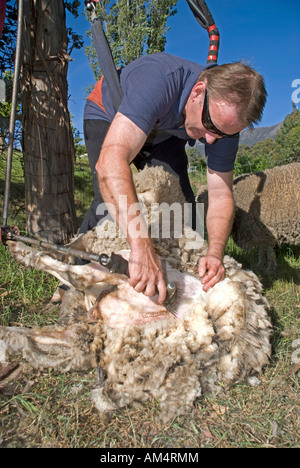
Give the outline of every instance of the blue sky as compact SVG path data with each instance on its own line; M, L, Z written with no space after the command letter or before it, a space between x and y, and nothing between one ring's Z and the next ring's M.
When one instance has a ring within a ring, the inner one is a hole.
M265 77L268 94L268 98L261 126L270 126L282 121L288 113L292 112L292 93L299 95L300 85L300 0L206 0L220 31L221 41L218 63L221 64L243 59ZM178 0L177 13L174 17L169 18L167 24L170 28L167 34L166 52L200 63L205 65L208 47L208 36L206 31L198 24L185 0ZM83 49L72 53L72 61L69 66L68 78L70 99L69 106L75 128L82 132L82 121L87 87L94 83L94 77ZM90 43L85 32L90 29L90 24L81 13L78 19L72 19L68 14L67 25L72 27L76 32L83 35L86 45ZM84 3L82 0L82 11Z

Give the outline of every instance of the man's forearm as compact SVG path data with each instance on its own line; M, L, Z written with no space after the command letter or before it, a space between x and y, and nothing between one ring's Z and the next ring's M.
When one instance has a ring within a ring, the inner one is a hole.
M96 166L101 194L108 207L113 207L111 215L115 216L115 220L123 233L127 238L131 247L137 237L142 238L147 237L147 231L145 223L137 208L138 200L130 167L130 163L139 151L146 136L126 118L120 114L117 114L112 124L104 141L98 162ZM138 226L139 230L129 229L134 226Z
M130 167L126 160L118 155L115 155L113 159L114 163L114 170L111 169L111 159L103 157L101 168L98 173L99 182L101 193L105 202L113 211L112 215L119 226L122 232L126 237L131 247L140 240L148 237L147 227L144 219L139 212L138 205L138 200L134 185Z
M232 227L234 215L234 203L233 198L229 197L220 200L210 201L207 216L207 227L209 242L209 246L207 254L216 257L222 261L228 239L230 235Z

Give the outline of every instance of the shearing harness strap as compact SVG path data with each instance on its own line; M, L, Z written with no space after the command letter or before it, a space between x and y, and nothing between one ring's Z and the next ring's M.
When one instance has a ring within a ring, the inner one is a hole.
M112 54L107 38L104 32L101 18L97 16L95 4L100 0L95 0L93 1L85 1L86 8L91 14L92 25L91 27L93 39L98 59L102 72L105 77L109 90L112 103L116 112L119 107L123 96L123 92L120 85L119 76L115 66Z
M218 28L216 27L214 19L205 1L203 0L187 0L187 2L194 15L196 19L203 28L207 30L210 39L209 50L207 60L207 64L217 63L219 47L220 43L220 36Z

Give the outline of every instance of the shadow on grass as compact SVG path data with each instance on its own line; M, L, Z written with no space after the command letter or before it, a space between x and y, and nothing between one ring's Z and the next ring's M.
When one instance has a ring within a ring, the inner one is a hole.
M290 282L300 286L300 268L298 259L299 259L300 250L299 246L290 246L284 245L275 249L276 257L278 267L275 273L269 273L266 271L262 271L257 267L258 257L258 248L255 248L250 251L244 251L235 245L232 239L230 238L226 253L231 256L242 265L244 269L249 269L255 273L259 278L265 290L271 289L278 280Z
M278 268L273 274L263 271L257 268L258 258L258 248L255 248L250 251L245 251L237 247L233 240L230 237L227 248L226 253L242 264L243 269L250 270L256 274L262 284L264 293L268 300L270 305L269 314L273 327L271 340L272 350L272 360L273 364L279 359L278 352L281 346L284 332L286 334L287 326L286 319L283 312L285 308L290 310L292 306L292 302L296 300L297 288L294 287L300 285L300 277L299 246L290 246L284 245L275 249Z

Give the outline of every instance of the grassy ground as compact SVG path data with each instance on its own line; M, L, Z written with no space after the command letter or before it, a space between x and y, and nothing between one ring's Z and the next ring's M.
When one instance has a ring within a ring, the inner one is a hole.
M88 396L95 385L95 372L61 374L52 370L36 371L25 367L14 381L0 388L0 447L28 447L169 448L215 447L224 448L240 447L245 448L266 447L291 448L300 446L300 403L298 361L300 357L300 345L295 346L300 338L300 261L296 251L284 246L277 252L279 267L277 275L260 275L266 296L270 304L270 312L274 326L272 359L260 377L261 385L254 387L244 384L234 386L225 397L199 398L196 402L192 414L173 420L167 427L159 422L159 402L151 401L145 405L122 409L109 421L102 421ZM4 247L0 246L0 325L41 326L55 322L59 308L49 306L49 300L58 283L54 278L40 272L23 268L9 257ZM258 255L255 250L249 253L243 252L230 240L227 252L248 268L254 270ZM85 184L85 174L79 177Z
M24 178L23 171L22 154L18 152L14 152L12 166L9 203L8 218L7 224L11 226L17 224L20 230L26 228L25 204L24 197ZM87 158L76 159L74 170L74 184L75 188L74 195L78 225L79 227L87 209L93 198L93 189L89 165ZM3 198L5 181L6 161L6 152L0 156L0 213L2 218L3 204Z

